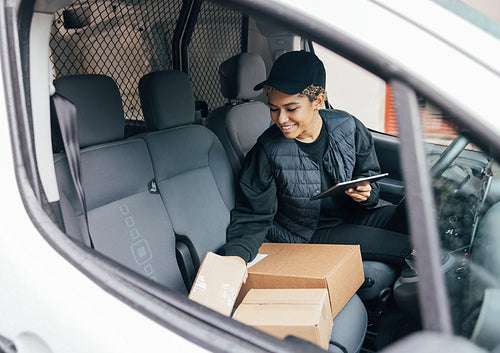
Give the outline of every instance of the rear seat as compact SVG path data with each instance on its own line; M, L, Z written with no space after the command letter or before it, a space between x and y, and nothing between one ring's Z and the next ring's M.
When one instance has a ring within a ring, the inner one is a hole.
M145 141L141 139L133 139L123 140L124 130L124 120L122 104L117 86L111 78L100 75L65 76L54 81L57 92L71 100L76 105L81 152L81 176L87 204L88 222L94 249L141 274L177 291L187 292L178 268L175 255L175 236L160 195L151 190L151 183L154 179L153 168ZM79 231L83 216L77 200L65 155L59 153L55 158L55 165L66 232L74 238L81 240Z

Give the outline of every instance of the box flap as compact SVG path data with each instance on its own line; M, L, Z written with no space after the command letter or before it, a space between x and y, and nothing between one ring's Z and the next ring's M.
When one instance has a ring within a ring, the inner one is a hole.
M221 313L227 316L231 314L235 302L241 287L246 270L244 263L238 263L227 257L217 255L209 251L201 265L196 278L189 294L190 299Z

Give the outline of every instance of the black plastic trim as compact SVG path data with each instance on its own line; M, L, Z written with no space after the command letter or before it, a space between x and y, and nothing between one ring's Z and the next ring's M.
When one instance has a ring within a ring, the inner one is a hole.
M196 22L197 17L201 8L202 0L185 0L174 32L173 43L173 63L174 69L182 71L189 75L189 54L188 47Z
M241 39L241 53L245 53L248 52L248 45L249 25L249 17L246 15L242 14L242 20Z

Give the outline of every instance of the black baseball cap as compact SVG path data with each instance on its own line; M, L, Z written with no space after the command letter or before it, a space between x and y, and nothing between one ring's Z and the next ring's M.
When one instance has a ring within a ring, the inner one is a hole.
M293 51L281 55L274 63L268 78L254 87L254 90L260 90L265 85L271 86L284 93L290 95L297 94L301 92L310 85L319 86L325 89L326 75L323 63L314 53L303 51Z

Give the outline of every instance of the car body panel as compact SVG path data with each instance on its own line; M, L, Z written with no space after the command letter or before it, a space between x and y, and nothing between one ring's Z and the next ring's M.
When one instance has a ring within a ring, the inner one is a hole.
M259 335L243 340L238 332L241 326L234 325L234 341L242 344L222 348L221 329L211 313L196 311L198 318L187 309L184 314L174 314L168 303L154 308L164 308L152 315L147 303L161 301L101 266L92 255L72 243L56 226L43 209L30 186L20 154L22 146L16 136L15 116L9 116L7 109L12 100L0 99L0 161L2 167L2 196L0 200L0 222L3 231L0 235L0 281L4 289L0 297L0 311L5 319L0 321L0 334L12 340L20 352L126 352L175 350L181 352L201 352L209 350L249 351L253 346L247 342ZM326 33L339 33L375 54L383 61L385 78L404 77L459 109L495 136L500 136L499 106L496 101L500 87L500 46L497 39L475 29L457 17L437 8L432 2L422 1L420 8L413 4L407 7L399 1L317 1L283 0L267 1L267 5L284 12L292 8L295 16L305 15L315 23L313 27L325 26ZM57 185L53 169L49 124L50 116L48 104L50 76L48 50L43 41L49 34L53 11L70 2L39 2L35 5L38 11L32 19L30 75L31 101L35 134L35 144L43 188L50 203L58 200ZM382 161L394 169L393 191L395 200L403 193L402 177L397 166L389 164L398 156L398 143L382 135L375 140L388 151ZM185 321L190 323L183 332L168 325L169 320L175 320L176 315L183 315ZM436 17L425 16L436 9L439 20L448 25L448 34L435 35L443 29L435 24ZM201 331L202 339L188 335L187 330ZM9 98L3 83L0 87L0 96ZM467 38L454 29L469 28ZM253 350L261 350L264 345L256 343ZM226 328L226 334L231 335L232 331ZM249 0L243 6L252 6Z

